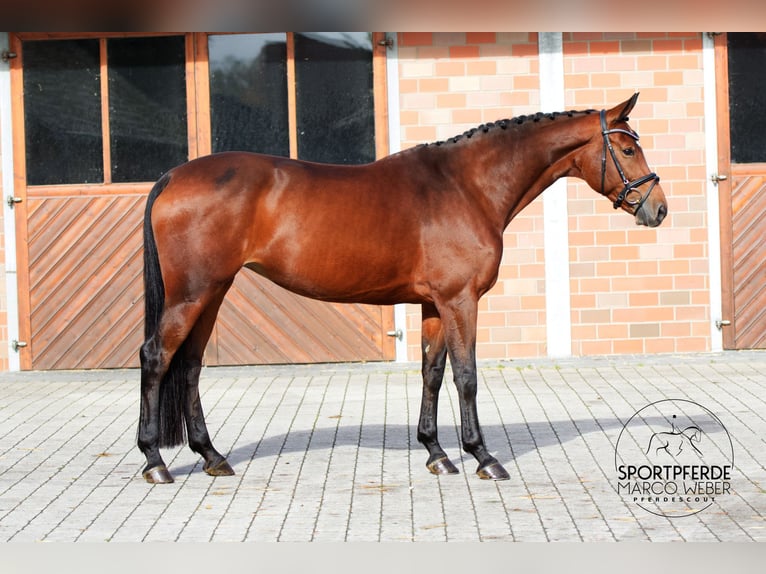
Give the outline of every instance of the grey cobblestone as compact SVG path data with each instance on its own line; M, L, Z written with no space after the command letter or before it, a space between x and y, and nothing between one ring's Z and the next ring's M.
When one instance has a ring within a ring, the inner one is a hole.
M143 458L134 445L139 401L137 370L0 374L0 540L5 541L554 541L766 541L766 352L489 362L480 364L479 411L488 446L512 474L510 482L484 482L475 477L475 460L459 451L458 406L451 383L444 386L439 413L441 441L462 474L437 478L425 470L426 452L415 439L421 387L418 365L374 364L208 368L203 371L201 389L211 434L238 474L233 477L210 478L202 470L199 458L185 447L163 452L177 481L172 485L150 486L141 477ZM664 398L685 398L702 404L725 422L736 454L731 494L694 516L673 519L653 515L624 500L615 490L614 450L622 425L641 407Z

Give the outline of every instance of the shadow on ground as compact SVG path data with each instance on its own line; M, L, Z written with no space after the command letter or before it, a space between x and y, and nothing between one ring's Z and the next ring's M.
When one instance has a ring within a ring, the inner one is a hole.
M388 424L368 424L364 425L347 425L309 430L294 430L289 433L266 437L262 440L236 447L228 453L227 459L232 466L257 458L265 458L283 453L326 450L345 446L349 447L394 450L410 450L422 452L424 465L427 457L426 450L416 441L416 425ZM536 450L565 443L590 433L609 433L612 445L616 442L625 421L610 419L584 419L541 422L483 425L482 429L487 447L501 463L508 464L518 458ZM460 451L463 460L471 458L460 449L459 428L443 424L440 428L440 442L454 460L458 460L455 451ZM203 471L201 462L174 468L173 473L177 476ZM650 424L662 424L667 421L660 417L651 417L644 421Z

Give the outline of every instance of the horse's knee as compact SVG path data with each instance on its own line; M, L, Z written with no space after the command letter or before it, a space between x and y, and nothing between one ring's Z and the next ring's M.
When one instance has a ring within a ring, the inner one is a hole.
M476 400L478 387L476 379L471 377L455 379L455 383L460 400L466 403L474 403Z

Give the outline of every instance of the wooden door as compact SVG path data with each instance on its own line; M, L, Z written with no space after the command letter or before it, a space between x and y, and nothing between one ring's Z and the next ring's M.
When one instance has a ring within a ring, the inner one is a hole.
M718 182L721 214L723 343L725 349L766 349L766 103L766 33L730 33L716 36L717 93L719 129L719 165Z
M156 37L148 35L15 35L11 37L16 58L12 63L15 170L17 197L16 211L20 333L27 346L20 350L22 369L51 369L136 367L143 334L142 227L146 194L160 174L183 161L212 151L210 88L205 34L190 34ZM241 272L224 304L218 326L206 353L207 364L239 364L392 359L394 346L385 333L394 327L392 308L372 306L342 306L310 301L287 292L249 272ZM373 133L372 149L385 134ZM238 129L248 128L241 118L237 118Z

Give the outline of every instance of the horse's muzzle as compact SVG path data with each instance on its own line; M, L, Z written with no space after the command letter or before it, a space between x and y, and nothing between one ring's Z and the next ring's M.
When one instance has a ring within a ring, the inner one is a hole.
M642 205L637 211L635 215L636 224L651 227L656 227L660 225L667 215L667 207L664 202L660 202L650 205L648 201Z

